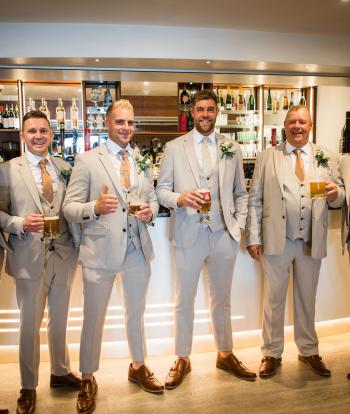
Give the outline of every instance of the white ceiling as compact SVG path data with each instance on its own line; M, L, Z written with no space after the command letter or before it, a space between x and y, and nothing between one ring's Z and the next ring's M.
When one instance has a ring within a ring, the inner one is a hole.
M70 0L48 1L36 0L26 1L20 0L7 2L5 7L1 7L0 22L61 22L100 23L146 25L202 27L240 29L264 31L318 34L329 36L341 36L350 37L350 0L222 0L218 1L208 0L103 0L78 0L74 1Z

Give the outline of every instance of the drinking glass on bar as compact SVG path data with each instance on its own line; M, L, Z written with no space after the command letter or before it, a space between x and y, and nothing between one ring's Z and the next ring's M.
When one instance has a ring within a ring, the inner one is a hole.
M203 196L202 201L205 202L201 205L199 210L202 215L201 219L201 223L205 224L209 224L210 222L210 217L208 213L209 213L211 206L211 193L209 188L201 188L197 191Z
M46 239L56 239L60 237L59 230L59 216L47 216L45 217L44 218L44 228L43 237Z
M311 198L315 199L322 198L326 197L326 193L325 189L326 183L325 179L311 178L309 182L310 186L310 192Z
M137 193L132 193L128 194L128 215L131 216L137 216L140 210L141 206L141 205L145 204L145 200L143 196Z

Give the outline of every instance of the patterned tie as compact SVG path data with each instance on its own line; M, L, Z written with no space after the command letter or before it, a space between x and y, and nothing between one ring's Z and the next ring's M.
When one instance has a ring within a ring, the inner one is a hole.
M209 137L205 136L204 135L202 142L201 150L202 160L202 169L205 175L209 174L213 166L212 161L210 154L208 142L209 142Z
M119 151L119 153L122 158L120 166L120 183L122 187L128 190L131 186L130 179L130 163L128 157L127 151L123 150Z
M300 154L301 154L301 149L297 148L292 151L295 153L296 157L295 170L295 174L300 181L303 182L305 178L304 164Z
M53 190L52 181L51 177L46 168L47 162L49 162L45 159L40 160L41 175L43 190L43 195L46 200L50 203L52 203L53 199Z

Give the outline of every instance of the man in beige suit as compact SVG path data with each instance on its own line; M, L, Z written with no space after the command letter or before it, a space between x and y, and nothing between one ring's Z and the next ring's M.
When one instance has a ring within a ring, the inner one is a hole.
M146 391L154 393L162 393L164 387L159 383L145 364L146 351L143 318L146 300L146 295L151 273L150 261L153 257L152 243L146 225L156 218L158 210L158 204L153 184L152 173L141 160L138 166L129 143L132 138L134 129L134 114L132 105L126 100L119 100L109 107L106 117L106 126L110 137L105 144L78 157L72 175L64 204L64 213L68 221L82 224L82 233L79 260L83 267L84 297L84 319L81 338L80 359L80 369L83 374L83 383L78 398L77 407L79 413L91 413L95 407L95 395L97 391L97 383L92 374L98 370L101 348L104 321L116 273L120 272L124 293L125 321L128 341L132 362L129 367L129 380L138 384ZM128 215L128 201L136 194L144 198L136 217Z
M48 310L48 318L47 327L51 366L50 386L57 387L66 385L76 388L80 386L80 378L70 371L70 367L66 337L66 330L71 287L76 266L77 255L69 229L61 211L66 185L61 173L62 168L69 168L69 165L60 159L53 158L47 153L53 137L46 116L39 111L31 111L23 117L21 137L28 149L22 157L16 158L0 166L0 225L9 235L9 244L12 250L7 253L6 271L15 278L17 300L20 311L20 324L19 353L22 390L17 406L17 414L34 413L40 354L40 326L43 318L46 301ZM43 238L44 216L59 216L60 238L53 240Z
M286 143L267 149L258 155L248 202L247 237L248 251L252 258L262 261L265 280L265 301L264 305L262 361L259 373L262 378L273 376L280 364L284 345L284 314L290 269L293 268L294 315L294 338L299 351L299 360L305 363L318 375L329 376L330 372L319 355L318 342L314 322L316 293L321 263L321 259L326 256L328 217L328 206L336 207L342 205L344 198L344 191L337 175L337 160L330 152L309 142L309 136L312 126L310 114L305 106L294 106L287 113L285 121ZM316 178L321 178L326 182L324 198L310 198L309 182Z
M186 375L191 369L190 358L193 334L195 296L202 266L206 264L208 271L208 279L211 319L218 352L216 364L218 368L226 370L245 380L254 380L257 376L245 367L232 353L232 334L230 301L233 272L242 230L245 226L248 196L246 191L241 152L238 144L232 141L225 142L225 138L215 132L215 123L218 112L216 96L212 91L199 91L194 98L193 114L195 126L193 131L168 143L164 154L157 186L157 193L160 204L172 209L172 227L170 237L175 246L176 274L175 311L175 352L178 357L166 380L166 388L173 389L180 385ZM204 201L198 189L207 187L211 193L211 207L209 218L199 212Z

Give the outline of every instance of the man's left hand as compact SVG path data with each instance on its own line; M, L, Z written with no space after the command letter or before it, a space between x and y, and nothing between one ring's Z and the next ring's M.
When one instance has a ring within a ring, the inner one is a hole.
M331 181L327 183L326 184L325 189L326 193L326 197L327 201L332 202L336 200L338 196L339 192L338 186L333 182Z
M151 222L153 215L152 209L150 207L148 203L146 203L141 205L139 211L136 216L136 219L140 221L149 222Z

